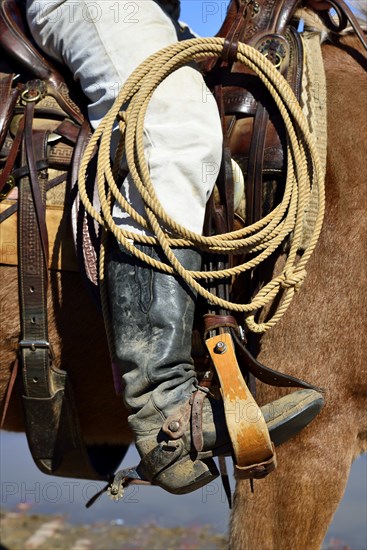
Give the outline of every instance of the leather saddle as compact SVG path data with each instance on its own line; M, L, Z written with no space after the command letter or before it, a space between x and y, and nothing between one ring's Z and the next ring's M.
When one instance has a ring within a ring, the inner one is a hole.
M35 104L35 113L38 118L55 120L55 124L46 126L54 135L49 138L49 146L47 151L48 167L67 171L72 205L72 225L79 266L93 299L98 303L98 293L97 260L99 241L96 229L86 221L85 211L79 202L76 183L80 159L91 134L91 130L86 115L87 99L67 68L48 58L39 49L32 39L27 25L23 0L0 0L0 50L3 54L0 66L0 87L4 101L0 108L0 159L8 157L14 136L10 126L14 119L13 115L22 110L19 106L20 99L27 93L26 89L30 82L38 86L42 83L42 94L45 99ZM0 189L2 197L6 196L9 187L3 180ZM0 222L14 211L14 207L1 216ZM94 181L90 181L90 193L93 194ZM57 182L48 183L48 189ZM11 178L10 184L14 184Z
M225 48L223 57L220 61L209 60L204 63L204 69L208 85L213 88L221 112L225 145L231 154L224 152L224 158L232 157L239 165L245 178L246 209L243 213L246 225L252 224L273 208L284 176L286 163L285 152L285 135L283 125L269 93L252 71L235 60L239 40L259 50L275 65L291 86L298 100L300 99L302 75L303 55L302 43L296 28L291 25L292 18L301 0L231 0L226 19L217 35L225 38ZM230 178L229 165L225 173Z
M40 52L30 35L25 18L24 5L21 0L3 0L0 4L0 47L3 53L3 59L12 72L16 68L23 77L31 79L37 78L47 83L47 94L55 98L60 107L65 111L72 121L81 125L85 119L84 108L85 100L75 99L81 92L72 84L72 80L66 81L60 70ZM74 99L70 97L70 90L74 90ZM1 135L6 128L2 124ZM4 117L2 108L2 123Z

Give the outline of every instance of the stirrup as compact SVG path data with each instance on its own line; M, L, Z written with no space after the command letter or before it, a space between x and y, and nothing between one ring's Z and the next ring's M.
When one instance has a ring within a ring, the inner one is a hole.
M206 345L219 379L224 406L225 418L236 462L235 469L237 477L241 479L259 479L265 477L276 468L276 460L275 449L270 437L266 422L260 408L257 404L244 380L237 361L232 338L228 332L206 339Z

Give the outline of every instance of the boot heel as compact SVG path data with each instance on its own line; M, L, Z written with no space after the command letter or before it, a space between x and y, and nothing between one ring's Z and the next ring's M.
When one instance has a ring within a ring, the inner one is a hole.
M219 476L219 472L213 459L199 460L192 460L188 455L170 466L156 476L151 481L153 485L158 485L167 491L174 494L184 494L192 492L206 485L211 482Z

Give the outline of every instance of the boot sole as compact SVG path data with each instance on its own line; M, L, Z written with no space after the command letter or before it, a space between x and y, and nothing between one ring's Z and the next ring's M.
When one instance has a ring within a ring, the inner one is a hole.
M322 408L324 404L324 397L318 392L316 397L314 390L311 395L308 390L304 390L305 397L302 401L298 402L295 408L292 399L292 394L289 395L288 406L283 397L283 412L279 413L273 418L277 402L276 400L270 407L266 406L261 408L263 413L269 430L271 439L275 446L279 446L298 434L301 431L315 418ZM295 409L294 413L290 415L289 410L290 407ZM267 411L267 407L274 410Z
M304 429L318 414L324 405L324 399L321 393L310 390L298 390L297 396L303 393L304 397L300 402L298 398L296 407L294 401L293 394L290 394L262 407L261 408L264 417L270 434L270 438L276 447L284 443ZM232 454L232 446L229 444L206 451L199 452L197 456L200 460L216 456L228 456ZM290 415L290 409L294 412Z
M209 459L204 461L200 460L193 460L189 455L187 455L171 465L152 479L152 484L157 485L169 492L173 494L186 494L194 491L208 484L219 476L219 472L213 460Z

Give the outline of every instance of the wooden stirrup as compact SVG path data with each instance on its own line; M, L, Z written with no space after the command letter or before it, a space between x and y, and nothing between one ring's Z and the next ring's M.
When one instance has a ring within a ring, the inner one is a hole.
M266 423L261 411L244 380L237 362L232 337L228 332L206 339L206 345L219 378L224 405L226 421L236 461L235 467L237 476L241 478L263 478L276 468L275 450L270 438Z

